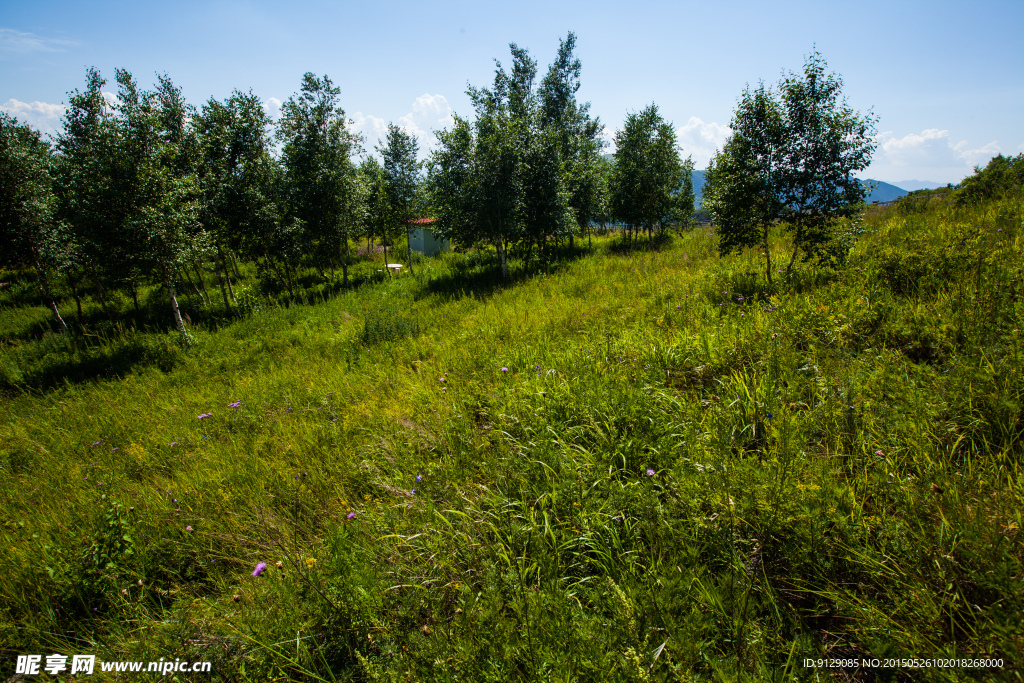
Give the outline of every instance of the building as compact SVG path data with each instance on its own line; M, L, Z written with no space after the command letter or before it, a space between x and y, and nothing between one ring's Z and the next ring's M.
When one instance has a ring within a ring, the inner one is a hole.
M407 221L407 223L412 229L410 233L410 241L412 249L426 255L433 256L450 249L450 245L449 240L442 240L435 237L430 227L436 220L432 218L420 218Z

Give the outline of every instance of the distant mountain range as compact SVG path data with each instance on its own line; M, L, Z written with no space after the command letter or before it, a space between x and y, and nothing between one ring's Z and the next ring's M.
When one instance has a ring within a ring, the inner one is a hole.
M895 185L875 180L868 179L862 182L875 186L866 199L868 203L875 201L883 202L890 201L906 195L909 191ZM692 175L695 200L695 206L699 207L702 196L702 191L705 181L705 171L699 170L695 170ZM935 187L940 187L936 184L931 184ZM921 181L911 181L914 182L923 182ZM927 189L934 189L930 187Z
M866 199L868 204L875 201L882 202L891 201L906 195L912 191L920 189L936 189L945 185L929 181L911 180L902 181L893 184L882 181L868 179L862 182L873 186ZM699 209L702 196L702 192L705 182L705 170L694 170L692 174L695 202L695 206ZM613 154L602 155L609 160L613 159Z

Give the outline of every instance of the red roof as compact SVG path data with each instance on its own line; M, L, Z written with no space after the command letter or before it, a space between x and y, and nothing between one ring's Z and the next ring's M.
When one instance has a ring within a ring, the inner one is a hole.
M435 218L420 218L416 219L411 219L406 222L412 224L420 225L425 224L431 224L435 222Z

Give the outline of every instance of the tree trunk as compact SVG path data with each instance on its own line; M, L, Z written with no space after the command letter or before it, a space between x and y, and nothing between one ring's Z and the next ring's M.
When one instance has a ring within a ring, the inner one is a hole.
M382 242L384 254L384 258L385 270L389 278L391 278L391 271L388 266L387 251L387 242Z
M82 309L81 299L77 290L76 281L69 271L67 277L72 292L76 302L79 322L80 322L83 316Z
M283 260L284 269L290 294L294 298L294 293L292 277L291 269L287 260Z
M112 321L112 317L110 313L104 298L103 291L94 262L90 266L94 284L99 300L100 300L102 309L110 321Z
M763 246L765 250L767 269L766 268L767 280L770 288L773 284L771 254L768 239L769 228L766 224L763 229Z
M508 271L505 247L503 237L499 235L498 240L498 248L500 259L503 278L508 280Z
M267 265L278 277L281 282L288 288L290 294L294 299L294 292L289 281L282 276L280 271L269 258L269 255L265 251L265 260Z
M802 221L797 221L797 229L794 235L794 244L793 251L789 260L786 271L787 278L790 275L799 247L800 240L802 236Z
M196 296L202 300L202 295L192 279L188 271L187 267L183 267L180 271L184 273L186 279L192 287L195 292ZM191 298L191 294L187 295ZM194 301L192 305L194 309Z
M66 323L60 315L56 302L52 294L49 281L44 270L36 263L36 269L43 286L46 297L49 302L55 320L60 326L63 334L68 334L68 329Z
M347 273L348 262L350 258L350 244L348 239L346 239L345 244L345 251L344 256L342 260L343 278L343 286L346 287L348 286L348 271Z
M236 279L241 280L241 278L235 257L233 253L229 249L229 255L231 259L232 264L234 273L236 277Z
M409 270L410 274L414 274L412 262L411 241L411 232L409 229L408 225L406 226L407 240L407 252L408 256Z
M198 280L202 292L207 304L212 306L212 301L209 296L208 291L205 285L204 279L200 270L195 262L192 262L192 265Z
M176 328L178 332L184 332L184 324L181 315L176 297L175 289L172 283L168 279L166 286L171 303Z
M221 264L217 262L215 269L217 275L225 306L227 313L231 314L231 308L226 287L225 286L224 277L221 271ZM225 275L226 273L226 265L225 267Z
M220 258L220 263L222 267L227 284L229 294L232 301L236 301L231 282L227 264L227 260L220 245L218 243L218 254Z

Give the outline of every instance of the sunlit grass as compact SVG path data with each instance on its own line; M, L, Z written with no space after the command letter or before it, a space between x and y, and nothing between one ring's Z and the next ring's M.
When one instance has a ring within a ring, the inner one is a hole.
M5 663L27 652L97 653L101 659L208 659L216 680L722 680L827 676L801 666L804 657L997 657L1005 670L921 670L903 673L922 679L1014 677L1010 664L1022 661L1021 405L1019 270L1024 236L1020 201L1006 200L971 212L939 207L918 215L872 214L864 237L838 272L803 264L772 291L755 253L720 259L710 232L698 228L658 250L621 253L599 238L592 253L540 273L519 271L505 284L486 255L450 255L418 264L417 275L387 279L366 262L364 284L349 291L321 290L311 276L301 302L286 306L282 294L248 317L207 314L187 352L170 332L111 327L69 340L32 331L48 313L6 299L2 414L3 518L0 631Z

